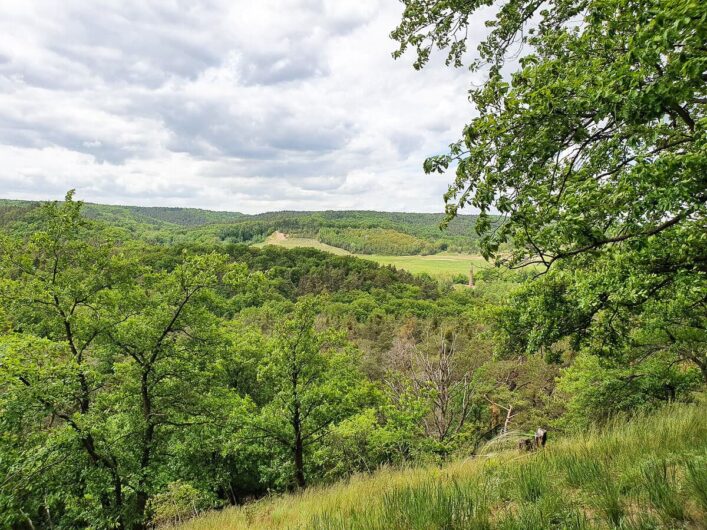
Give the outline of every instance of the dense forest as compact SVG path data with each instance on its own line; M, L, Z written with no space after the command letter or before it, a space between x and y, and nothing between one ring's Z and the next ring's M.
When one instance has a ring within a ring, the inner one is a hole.
M338 229L324 228L319 231L318 239L324 243L347 250L353 253L368 254L410 255L431 254L438 250L433 245L426 241L410 235L393 230L377 228L362 229L354 228L344 228ZM442 244L445 251L447 247Z

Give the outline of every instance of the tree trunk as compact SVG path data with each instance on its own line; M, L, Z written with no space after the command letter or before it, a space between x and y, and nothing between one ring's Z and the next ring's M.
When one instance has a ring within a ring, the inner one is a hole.
M707 358L704 358L704 360L697 355L693 355L695 356L690 356L691 360L696 364L700 370L703 380L703 382L707 383Z
M301 427L301 423L299 407L297 406L294 411L293 426L295 433L294 453L295 475L295 482L298 488L304 488L306 484L304 473L303 450L303 445Z
M509 405L507 412L506 418L503 426L502 433L504 434L508 432L508 428L510 421L512 417L512 405Z
M147 526L145 519L145 514L148 498L147 492L143 490L137 492L136 499L136 519L131 526L132 530L146 530Z
M304 473L303 454L303 446L301 440L297 440L295 447L294 455L295 461L295 479L296 483L299 488L304 488L306 484Z
M152 414L152 401L149 386L149 374L152 368L148 367L143 369L141 380L141 391L143 410L143 418L146 425L142 440L142 450L140 462L140 476L136 493L136 520L132 527L135 530L143 530L147 528L145 518L147 505L149 498L147 487L146 475L151 459L151 452L154 439L155 429Z
M117 470L114 470L113 478L114 484L114 500L116 508L117 514L118 512L117 527L116 525L117 530L124 530L125 526L123 516L123 504L122 483L119 475L118 474Z
M292 415L291 422L293 429L294 438L293 451L295 471L294 476L295 482L298 488L304 488L306 485L304 473L303 450L302 428L301 405L299 394L299 368L295 361L291 366L290 378L292 393Z

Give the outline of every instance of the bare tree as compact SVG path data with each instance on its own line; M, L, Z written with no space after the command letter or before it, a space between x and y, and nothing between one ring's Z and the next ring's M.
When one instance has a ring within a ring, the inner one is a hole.
M413 369L413 382L420 391L431 390L432 398L432 412L425 422L426 432L441 442L459 433L463 428L469 416L471 407L471 399L473 390L471 373L461 369L458 357L457 336L455 332L440 332L439 347L437 353L433 354L427 349L414 348Z

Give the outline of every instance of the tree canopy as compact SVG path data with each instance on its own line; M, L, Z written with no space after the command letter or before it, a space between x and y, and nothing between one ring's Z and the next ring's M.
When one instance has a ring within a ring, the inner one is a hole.
M595 330L613 340L632 336L624 331L641 315L640 322L662 330L665 343L680 344L688 335L692 343L684 348L707 376L704 342L707 259L707 146L707 48L707 7L700 0L576 0L540 1L513 0L493 4L496 12L487 23L489 31L473 61L467 61L470 22L489 1L406 0L402 22L391 35L401 44L395 55L400 57L409 47L417 51L416 68L424 67L436 47L445 50L448 64L486 72L486 83L469 91L476 113L447 153L430 157L423 166L427 172L454 171L456 176L445 196L448 220L467 206L482 212L478 226L483 254L516 268L531 265L547 277L535 288L534 314L525 319L547 346L566 335ZM496 211L505 218L501 227L492 227L485 218ZM509 243L510 252L498 252L503 243Z

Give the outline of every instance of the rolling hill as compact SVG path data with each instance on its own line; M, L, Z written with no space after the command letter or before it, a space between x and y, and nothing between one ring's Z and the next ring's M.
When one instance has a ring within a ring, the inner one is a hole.
M406 256L436 254L441 252L474 253L478 251L478 237L474 229L477 216L465 215L454 219L444 231L439 228L444 218L443 214L360 211L331 211L309 212L286 211L248 215L236 212L224 212L187 208L149 207L107 205L86 203L85 216L108 223L152 243L221 242L250 244L263 242L274 232L283 232L291 237L314 239L324 244L358 254ZM0 225L30 225L39 202L7 200L0 200Z

